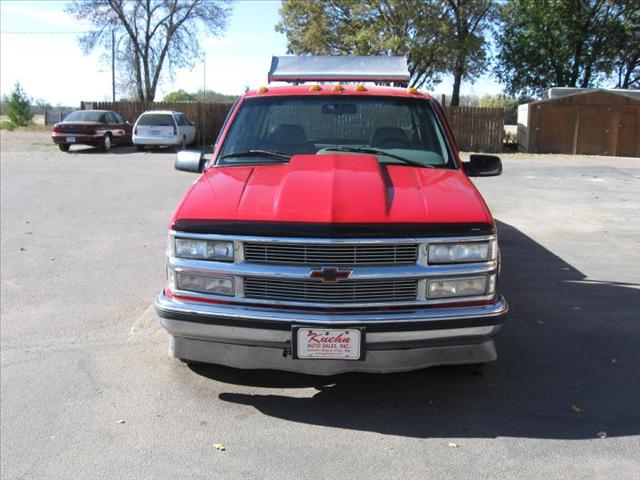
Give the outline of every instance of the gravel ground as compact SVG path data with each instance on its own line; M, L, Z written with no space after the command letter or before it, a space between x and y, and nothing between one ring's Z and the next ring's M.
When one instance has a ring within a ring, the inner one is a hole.
M163 287L166 225L179 198L195 177L172 170L173 154L116 149L108 154L81 148L69 155L57 151L45 132L1 132L1 325L0 467L2 479L133 478L399 478L638 478L640 443L639 313L640 305L640 158L503 155L505 175L476 181L499 223L504 264L501 287L513 310L498 342L499 359L480 374L461 368L444 367L393 375L345 375L323 378L273 372L247 372L218 367L192 369L166 356L167 339L151 307L153 296Z

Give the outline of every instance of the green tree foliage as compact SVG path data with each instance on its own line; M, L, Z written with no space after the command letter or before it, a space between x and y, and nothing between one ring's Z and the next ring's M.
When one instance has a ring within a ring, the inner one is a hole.
M171 92L163 97L163 102L171 102L192 101L198 101L196 94L187 92L183 89L179 89L179 90Z
M494 3L489 0L372 0L365 2L358 0L328 0L320 3L307 0L286 0L280 9L281 20L275 29L287 35L289 53L299 54L334 55L404 55L408 57L412 86L432 86L440 81L442 73L454 74L454 88L451 104L458 105L460 85L463 78L472 80L481 73L487 62L485 35L489 21L494 11Z
M637 77L640 60L637 15L637 0L610 1L606 0L510 0L500 8L501 25L497 40L498 52L494 71L499 80L505 85L508 94L541 95L544 90L553 86L588 87L598 85L608 80L617 66L621 79L627 78L626 86L630 87L633 79ZM629 16L635 7L636 21L635 26ZM629 51L635 51L635 61L629 62ZM630 38L635 30L636 42ZM619 85L625 84L623 79Z
M8 98L6 102L5 110L10 122L13 126L26 126L32 123L33 115L31 108L31 100L23 90L19 82L16 82L15 86Z
M67 4L66 11L75 18L93 24L93 29L80 37L79 42L86 54L99 47L111 50L113 31L118 39L123 38L125 43L122 49L124 57L119 62L126 77L135 87L136 94L139 101L149 102L153 101L164 69L167 68L170 76L176 68L193 66L200 53L199 39L204 35L220 35L226 27L231 9L230 3L220 0L75 0Z
M203 101L214 103L232 103L240 96L223 94L208 89L204 94L202 90L192 93L186 91L182 89L179 89L164 96L163 102L199 101Z
M211 90L207 90L203 93L202 88L195 93L198 100L203 100L203 98L206 102L219 103L232 103L239 98L239 95L230 95L224 94Z

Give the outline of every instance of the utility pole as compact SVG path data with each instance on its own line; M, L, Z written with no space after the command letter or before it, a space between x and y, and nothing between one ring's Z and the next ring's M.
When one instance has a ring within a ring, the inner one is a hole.
M112 43L111 47L112 47L111 63L112 83L112 102L116 103L114 102L116 101L115 84L115 29L112 28L112 33L111 37Z
M206 52L204 52L203 65L203 99L202 112L203 110L202 129L201 135L202 141L202 151L205 152L205 143L206 121L206 111L207 113L206 104Z

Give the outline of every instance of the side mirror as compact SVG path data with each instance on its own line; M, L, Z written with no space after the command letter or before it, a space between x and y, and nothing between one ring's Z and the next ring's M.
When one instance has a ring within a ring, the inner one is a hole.
M476 177L497 176L502 174L502 166L501 159L498 157L493 155L471 154L469 162L464 162L463 165L464 169L468 176Z
M175 162L175 169L188 172L200 173L204 170L205 160L204 155L200 151L185 150L178 152Z

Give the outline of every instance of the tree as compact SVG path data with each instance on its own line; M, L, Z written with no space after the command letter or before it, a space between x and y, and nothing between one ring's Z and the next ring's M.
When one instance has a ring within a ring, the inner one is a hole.
M488 62L486 42L485 38L490 22L495 17L495 6L492 0L448 0L443 3L445 13L444 18L446 34L444 40L450 52L448 56L447 70L453 74L454 81L451 102L452 106L459 106L460 87L463 78L474 79L483 72Z
M163 97L163 102L171 102L192 101L198 101L196 94L187 92L182 89L178 90L173 92L171 92Z
M166 94L162 101L166 102L197 101L202 101L203 99L207 102L216 103L232 103L240 96L234 95L226 95L210 90L205 91L199 90L193 94L182 89Z
M10 122L14 126L26 126L31 123L33 116L31 109L31 100L23 90L19 82L16 82L15 86L7 100L5 110Z
M367 3L356 0L328 0L324 2L311 2L307 0L286 0L280 10L281 20L276 26L276 31L286 33L289 53L321 55L407 55L412 87L431 86L439 81L445 66L439 36L433 2L418 0L372 0Z
M79 42L86 54L98 47L111 48L112 32L125 40L124 51L128 61L124 65L125 71L130 73L132 82L135 86L138 100L149 103L154 100L163 70L167 65L170 76L176 68L193 66L200 53L198 38L204 30L207 34L220 35L226 27L231 8L229 3L219 0L75 0L68 4L65 10L78 20L89 21L95 28L79 38Z
M239 97L239 95L230 95L224 94L211 90L207 90L203 93L202 88L194 94L198 100L204 99L206 102L217 103L232 103L236 101Z
M617 34L617 54L614 61L614 72L617 88L632 89L640 89L640 4L635 0L624 0L619 2L621 3L621 14Z
M638 64L629 63L628 50L639 50L637 38L634 46L629 45L631 32L639 27L631 22L626 31L623 26L627 12L625 5L633 6L635 2L631 0L613 2L608 0L510 0L500 8L501 27L497 40L498 54L494 70L499 80L503 83L510 94L541 95L544 90L553 86L588 87L600 84L608 80L618 63L623 78L629 70L637 70Z
M451 103L457 106L461 80L465 78L472 79L482 71L487 59L484 35L488 21L495 9L491 0L371 0L365 3L359 0L328 0L324 2L311 2L307 0L286 0L280 10L281 20L276 26L276 31L286 33L289 53L324 55L407 55L412 87L431 86L440 82L441 74L449 72L454 75L454 89Z

